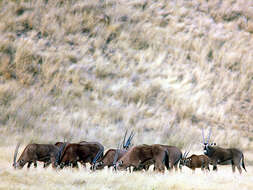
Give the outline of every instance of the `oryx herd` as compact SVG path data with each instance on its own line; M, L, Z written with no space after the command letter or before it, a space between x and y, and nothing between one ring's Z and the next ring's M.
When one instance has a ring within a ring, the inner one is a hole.
M16 160L20 143L17 146L14 155L13 167L21 169L26 163L28 169L33 163L35 168L37 165L37 161L44 163L44 167L48 167L51 163L53 168L57 168L61 169L65 167L69 167L78 168L78 162L85 167L87 162L91 165L90 169L93 171L96 170L100 170L106 167L113 167L114 171L121 170L137 171L144 170L148 170L151 165L154 165L153 171L164 172L165 168L169 170L173 169L177 172L178 168L182 171L182 166L186 166L194 171L198 168L209 171L209 164L213 165L213 170L217 170L217 165L232 164L232 171L235 172L235 168L236 166L240 174L242 172L241 165L246 172L243 152L235 148L227 148L227 149L219 147L214 143L208 143L211 135L211 129L207 140L205 140L203 128L202 130L204 155L196 155L194 154L187 158L189 151L182 154L181 150L175 146L156 144L149 145L145 144L135 146L131 146L131 141L134 136L132 131L127 140L126 141L127 131L124 136L123 141L116 149L108 149L104 155L104 146L98 142L90 142L82 141L78 143L58 142L54 144L28 144L17 161Z

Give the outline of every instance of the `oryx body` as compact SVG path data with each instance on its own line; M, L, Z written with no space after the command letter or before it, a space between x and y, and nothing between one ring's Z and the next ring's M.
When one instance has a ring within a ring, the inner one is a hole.
M229 163L229 160L232 166L232 171L235 172L235 168L236 166L240 174L242 171L240 164L241 165L242 163L242 166L246 172L246 170L244 160L244 156L242 152L239 149L235 148L222 148L215 145L217 144L213 143L209 144L209 142L211 134L211 130L209 131L209 135L207 141L205 141L204 132L202 128L203 143L204 145L204 154L209 157L210 160L213 165L213 170L217 170L217 164Z
M140 145L133 147L116 163L117 169L126 169L132 166L137 169L141 167L145 162L149 162L154 163L156 170L161 171L159 172L164 172L165 168L165 164L169 162L164 160L168 160L168 152L160 145L147 145L143 144L145 145Z
M23 166L27 163L28 163L27 167L29 168L32 163L34 163L34 166L37 167L37 161L43 162L44 164L44 168L49 163L53 163L52 166L52 167L56 167L55 163L59 150L60 149L56 146L52 144L28 144L23 151L17 162L16 163L16 158L18 151L18 149L19 145L18 145L14 154L14 161L13 166L16 168L23 168Z
M202 172L205 169L209 171L210 169L209 170L210 158L209 160L208 156L204 155L196 155L194 154L189 157L183 157L180 161L180 165L182 166L186 166L194 171L195 171L196 168L201 168Z

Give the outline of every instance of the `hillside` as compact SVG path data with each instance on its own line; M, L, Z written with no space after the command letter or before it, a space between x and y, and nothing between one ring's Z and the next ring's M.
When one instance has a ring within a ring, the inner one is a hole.
M86 140L98 140L108 147L115 147L124 134L125 129L132 129L136 132L134 144L149 143L161 143L174 144L184 149L190 144L198 150L202 141L201 130L202 126L207 134L210 127L212 128L212 140L223 146L232 146L247 150L253 147L253 2L246 0L198 0L194 1L174 0L169 1L157 0L150 1L140 0L79 0L75 1L21 0L1 0L0 6L0 145L14 145L21 140L25 143L30 142L52 142L65 139L71 141Z

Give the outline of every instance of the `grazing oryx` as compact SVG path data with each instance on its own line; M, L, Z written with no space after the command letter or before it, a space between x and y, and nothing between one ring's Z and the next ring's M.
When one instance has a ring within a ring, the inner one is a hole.
M96 171L96 166L95 166L99 158L100 160L103 156L104 152L104 147L101 143L97 142L90 142L82 141L78 143L83 144L93 144L94 146L98 146L100 150L97 154L93 160L91 164L91 168L90 169L94 171L95 169ZM85 166L87 165L85 163L81 163Z
M168 154L168 160L163 160L167 162L166 163L165 165L168 170L172 170L174 167L175 171L177 171L179 162L182 157L182 153L180 149L174 146L165 145L157 144L155 144L161 146ZM134 171L143 169L148 170L150 165L154 164L154 162L149 160L149 161L142 163L139 168L134 168ZM154 166L154 170L156 169Z
M148 162L154 163L156 169L160 172L164 172L165 168L165 164L169 163L165 160L168 160L168 152L160 145L154 144L156 145L147 145L143 144L145 145L141 145L133 147L120 159L118 160L116 164L116 168L120 170L125 169L126 169L132 166L138 169L139 168L145 163Z
M230 162L232 165L232 171L235 172L235 166L236 166L240 174L242 171L241 167L240 165L242 160L242 166L245 171L246 171L245 165L244 162L244 157L243 153L239 150L235 148L227 148L227 149L216 146L216 144L215 143L209 144L209 142L211 134L211 130L210 128L209 135L207 141L205 141L205 138L203 128L202 131L203 140L204 148L204 154L208 156L210 158L211 162L213 165L213 170L217 170L217 164L222 164L225 162L230 161Z
M99 158L103 156L103 153L104 149L102 145L95 142L90 142L92 143L86 142L82 142L80 143L74 143L66 144L65 142L66 146L59 152L59 156L56 161L58 165L60 165L62 169L64 166L68 166L72 165L72 167L74 167L78 168L78 166L77 162L79 162L83 165L88 162L89 163L93 166Z
M59 152L59 148L56 146L52 144L28 144L23 151L17 162L16 161L18 150L20 143L19 143L16 148L14 155L14 160L13 167L21 169L27 163L28 163L27 168L30 168L30 166L33 162L34 163L34 167L37 167L37 161L44 162L44 167L48 166L51 162L54 169L56 166L56 160Z
M107 166L109 168L113 165L115 170L116 168L115 166L117 161L126 153L129 148L131 144L131 141L134 135L134 134L132 131L126 142L125 141L127 133L127 130L126 132L123 141L123 149L119 149L121 148L119 146L118 149L109 149L100 160L98 160L95 166L96 169L102 169Z
M186 166L191 169L194 171L192 172L194 172L196 168L201 168L202 172L205 169L209 171L210 171L209 166L210 162L210 158L209 160L208 156L204 155L197 155L193 154L193 155L187 158L187 156L189 152L190 151L186 152L185 152L181 160L180 161L180 166Z

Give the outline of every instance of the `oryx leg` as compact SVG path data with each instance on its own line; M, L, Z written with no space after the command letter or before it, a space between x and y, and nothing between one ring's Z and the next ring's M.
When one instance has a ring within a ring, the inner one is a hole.
M232 167L232 171L234 174L235 170L235 165L233 160L231 161Z
M178 163L174 164L175 171L177 172L178 170Z
M129 169L129 173L132 173L132 170L130 165Z
M218 171L217 165L217 161L213 161L213 171Z
M44 162L43 167L43 168L47 168L50 164L51 162L49 160L48 162Z
M145 171L148 171L150 166L151 165L145 165L144 168Z
M80 162L84 169L85 167L86 169L86 163L85 163L82 161Z
M37 168L37 161L36 160L32 162L34 163L34 168Z
M78 165L77 161L73 162L72 163L72 168L74 168L78 169Z
M159 171L157 172L161 172L164 173L165 169L164 165L163 165L162 161L158 160L156 160L154 166L155 164L155 168Z
M209 164L206 165L206 170L210 171Z
M51 155L50 160L51 161L44 163L45 168L46 166L47 168L50 164L51 162L52 164L52 168L56 168L57 166L56 159L53 155L52 157ZM60 164L60 166L61 166L61 165ZM61 169L62 169L62 168L61 167Z
M242 173L242 170L240 164L240 160L235 159L231 161L233 162L231 163L234 164L234 167L236 166L240 174ZM235 172L235 169L232 171ZM232 165L232 166L233 166L233 165Z
M27 167L29 169L32 163L32 161L29 161Z
M179 164L179 169L181 173L182 171L182 166L183 165Z
M240 174L242 173L242 170L240 164L239 165L238 163L237 168Z
M173 160L169 160L168 166L167 170L170 171L172 171L174 166L173 165Z

